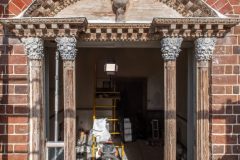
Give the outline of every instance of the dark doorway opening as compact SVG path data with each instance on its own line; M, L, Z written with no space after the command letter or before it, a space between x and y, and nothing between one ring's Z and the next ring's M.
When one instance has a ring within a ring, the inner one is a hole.
M116 81L116 86L117 90L121 93L121 100L119 106L119 114L120 114L122 118L129 118L132 123L133 139L146 139L148 135L147 136L146 124L147 126L146 112L147 98L146 100L147 94L147 78L117 78Z

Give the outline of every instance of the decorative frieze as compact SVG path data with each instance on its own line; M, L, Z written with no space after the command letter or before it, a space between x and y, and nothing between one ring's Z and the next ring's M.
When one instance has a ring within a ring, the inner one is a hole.
M75 60L77 49L76 50L77 41L75 37L57 37L56 39L57 45L57 49L59 52L63 60L67 60L71 61Z
M27 38L23 38L21 39L24 45L24 48L27 55L29 59L34 60L41 60L44 56L44 52L43 54L44 49L43 44L43 40L41 38L33 37L29 37Z
M215 47L216 41L218 39L214 38L199 38L195 40L195 55L197 60L200 61L207 61L212 59L213 52Z
M86 18L80 18L77 17L73 18L33 18L11 19L3 19L2 21L7 27L10 32L17 36L22 37L41 37L45 38L66 37L70 37L74 36L84 41L146 41L159 40L164 37L181 37L189 39L194 39L197 37L223 37L226 33L230 31L230 28L240 23L240 19L232 18L164 18L154 18L152 23L92 23L88 24Z
M175 59L179 56L179 52L182 50L180 49L183 39L184 38L163 38L161 41L161 48L162 56L165 62L166 61L177 60Z

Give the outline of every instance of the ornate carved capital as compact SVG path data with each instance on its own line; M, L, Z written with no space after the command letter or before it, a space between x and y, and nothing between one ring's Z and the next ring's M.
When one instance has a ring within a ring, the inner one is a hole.
M41 38L33 37L29 37L27 38L22 38L21 40L24 45L24 48L27 55L29 59L34 60L41 60L44 56L43 50L44 50L43 44L44 44L42 39Z
M176 60L176 59L179 55L180 50L181 52L180 46L181 48L181 44L183 40L183 38L163 38L161 41L161 52L163 53L162 56L164 60L165 61Z
M71 60L71 61L75 60L77 50L76 47L77 41L75 37L58 37L54 40L57 42L57 49L59 52L63 60Z
M217 39L215 38L199 38L195 40L195 55L197 60L200 61L207 61L212 59L213 50L214 50L216 42Z

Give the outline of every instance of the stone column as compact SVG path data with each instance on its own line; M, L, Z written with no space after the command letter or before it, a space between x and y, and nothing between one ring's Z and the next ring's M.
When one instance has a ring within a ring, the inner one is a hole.
M165 125L164 144L164 160L176 160L176 59L178 56L180 51L181 51L180 47L183 40L182 38L163 38L161 41L161 48L162 56L164 60L164 102L165 116L164 121Z
M76 46L76 41L75 37L59 37L55 39L57 43L57 48L62 58L63 62L63 71L64 99L64 159L67 160L76 160L76 108L76 104L75 87L76 89L75 82L75 68Z
M44 86L43 85L44 80L43 79L43 59L44 55L43 50L43 40L39 38L35 38L32 37L28 38L22 38L22 41L24 45L25 51L28 57L29 61L29 84L30 92L29 96L30 104L30 109L29 132L29 146L30 146L29 150L30 156L29 154L29 159L34 160L45 160L45 108L44 104L43 91Z
M196 121L195 119L196 133L196 145L195 156L196 160L209 160L209 67L208 69L209 62L212 58L212 56L216 41L216 38L198 38L195 42L195 51L196 57L197 63L196 61L197 75L196 98L196 111L195 115Z

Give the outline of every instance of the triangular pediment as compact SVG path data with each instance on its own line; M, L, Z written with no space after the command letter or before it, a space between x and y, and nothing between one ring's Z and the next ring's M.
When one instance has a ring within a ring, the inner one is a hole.
M128 0L124 15L125 21L151 21L155 17L171 18L190 17L218 17L218 13L205 3L201 0L177 0L173 1L171 0ZM113 8L113 0L54 0L35 0L32 4L22 15L25 17L85 17L89 20L103 20L114 21L116 14ZM118 1L124 1L120 0Z

